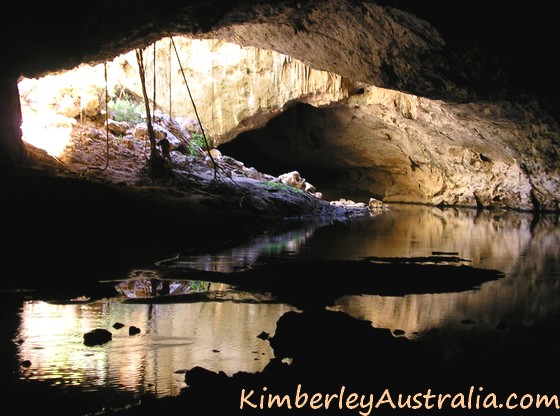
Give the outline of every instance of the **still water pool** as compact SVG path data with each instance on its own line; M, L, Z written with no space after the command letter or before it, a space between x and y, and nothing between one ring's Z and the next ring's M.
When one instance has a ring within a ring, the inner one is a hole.
M298 309L293 306L277 302L270 296L239 292L222 284L201 282L193 278L193 270L232 273L282 262L329 260L358 260L368 257L391 259L422 258L428 262L435 257L450 256L450 263L503 271L505 277L462 292L397 296L363 295L342 296L330 308L370 322L377 328L386 328L413 340L434 329L442 331L442 339L518 326L544 323L560 315L560 227L557 215L536 216L528 213L482 211L394 205L389 210L344 221L316 223L263 236L246 243L209 252L192 254L180 253L175 258L162 260L150 268L133 271L112 283L121 290L113 297L87 301L50 302L36 297L23 297L14 312L17 318L12 341L18 365L17 382L39 381L61 390L67 389L89 391L108 388L135 396L150 392L159 397L177 395L185 385L183 372L197 366L230 375L239 371L260 372L274 355L264 333L274 335L277 321L285 312ZM83 334L95 328L109 329L113 335L112 341L100 346L88 347L83 344ZM311 273L304 279L312 279L319 293L325 284L345 285L345 275L324 278ZM157 290L144 287L171 281L163 299ZM185 301L180 296L191 292L208 293L204 298ZM130 336L127 329L132 325L141 329L139 334ZM112 328L117 321L125 326L120 329Z

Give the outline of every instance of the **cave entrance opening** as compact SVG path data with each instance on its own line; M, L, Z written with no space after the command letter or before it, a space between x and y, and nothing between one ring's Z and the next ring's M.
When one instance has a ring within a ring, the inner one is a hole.
M336 146L322 146L324 132L318 131L313 125L327 117L333 134L344 137L344 133L336 123L336 114L329 115L329 107L345 100L356 87L338 75L313 69L287 55L238 45L213 39L203 40L176 37L159 40L142 51L143 66L138 62L135 50L97 66L82 65L70 71L53 74L37 79L24 79L19 83L20 101L23 111L23 140L30 145L42 149L62 162L67 169L77 171L104 164L106 159L113 167L108 171L120 171L118 181L125 180L145 164L152 146L147 142L148 132L144 103L149 95L156 140L174 138L170 147L186 157L206 152L211 159L221 153L228 154L227 148L235 149L233 156L245 166L278 176L284 173L302 170L308 181L318 180L328 191L329 198L348 198L348 184L360 175L339 162ZM271 135L270 129L285 121L286 127ZM372 194L365 190L359 199L366 201ZM347 184L338 184L340 177L347 178ZM294 146L303 137L302 146ZM272 145L268 152L262 150Z

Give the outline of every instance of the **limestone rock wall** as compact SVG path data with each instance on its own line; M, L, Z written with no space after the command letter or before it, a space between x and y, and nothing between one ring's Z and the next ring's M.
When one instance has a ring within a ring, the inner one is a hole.
M393 169L390 184L385 190L386 199L420 201L434 204L502 207L528 209L535 207L550 210L559 210L560 182L560 168L556 162L559 157L560 132L557 125L529 103L523 106L504 101L453 104L373 87L364 94L350 101L349 108L358 108L366 114L385 123L385 142L389 141L399 149L395 153L401 160L400 169ZM366 165L389 165L383 160L377 160ZM372 149L367 154L380 154Z
M195 114L185 81L184 75L203 125L216 144L232 139L239 133L262 125L273 116L283 110L286 105L297 100L319 106L340 100L347 96L347 90L340 75L324 71L316 70L289 56L269 50L241 46L215 39L201 40L175 36L172 43L168 37L156 43L155 75L156 85L156 102L163 111L173 116L195 118ZM125 86L141 96L135 53L128 53L117 60L120 66L128 75L124 80ZM153 91L154 77L154 54L152 46L145 50L147 91Z
M558 210L560 198L559 159L560 129L556 122L531 101L503 82L498 68L479 58L475 51L454 50L430 23L396 8L365 1L324 0L304 2L195 2L189 7L174 0L155 10L150 2L96 5L62 35L54 36L48 29L53 23L37 13L37 22L47 22L36 39L21 29L8 43L14 47L5 70L13 82L20 74L35 75L85 62L100 62L133 47L145 47L163 36L182 34L198 40L175 38L185 75L203 123L216 144L230 141L243 132L268 126L257 145L272 157L305 166L336 171L339 175L329 185L343 192L360 191L385 200L440 204ZM151 45L145 51L149 95L152 96L154 74L156 102L161 109L175 116L194 117L182 73L168 39L157 40L155 67ZM128 53L110 66L121 71L108 85L123 85L140 95L135 57ZM68 116L85 109L81 99L71 92L60 105ZM18 132L0 139L2 147L13 158L17 153ZM11 100L1 103L7 119L16 120L20 113ZM322 189L320 180L307 178ZM41 12L54 12L50 5Z
M325 1L296 2L296 8L283 5L276 7L266 4L258 4L238 11L234 10L223 18L218 27L210 32L196 35L200 37L224 39L239 44L274 50L297 58L314 68L335 72L347 78L380 86L426 93L434 90L434 82L440 92L446 94L451 91L458 96L465 95L448 78L438 73L437 67L443 59L426 59L442 51L446 43L440 34L428 23L398 9L378 5L371 2ZM426 70L431 74L427 78Z
M245 136L262 154L300 166L301 172L335 171L326 179L311 176L307 178L330 196L361 192L365 195L369 194L388 202L417 202L438 205L453 205L523 209L558 210L560 190L560 170L557 163L560 138L559 129L537 110L507 102L453 104L366 85L362 94L351 95L348 100L321 109L305 105L296 106L269 123L266 128Z
M203 125L216 146L228 142L247 131L253 147L269 158L291 164L296 170L335 171L336 175L325 180L313 177L307 178L332 199L351 197L358 193L382 199L386 202L407 202L449 205L559 210L560 182L559 152L560 130L557 124L530 102L519 104L502 100L456 103L422 97L347 79L329 72L316 70L291 57L275 52L237 45L218 40L174 38L181 63L180 67L170 38L156 42L155 74L157 107L179 117L196 118L184 78L184 73ZM36 112L59 127L63 117L66 124L102 110L105 85L112 94L122 87L142 96L135 54L131 52L117 58L108 64L108 77L105 83L103 66L82 66L74 71L20 84L24 111L24 138L32 143L35 135L44 140L48 135L27 129L26 118ZM154 63L152 46L144 54L149 95L153 97Z

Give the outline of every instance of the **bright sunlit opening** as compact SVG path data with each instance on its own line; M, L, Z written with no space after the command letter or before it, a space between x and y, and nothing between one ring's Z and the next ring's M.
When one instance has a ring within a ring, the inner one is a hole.
M103 109L105 87L104 68L103 63L95 66L82 65L73 70L49 75L35 79L24 78L18 84L22 114L22 139L27 143L44 150L51 156L60 157L71 143L73 128L81 116L96 113Z
M335 74L309 68L302 62L282 54L210 39L200 40L176 37L173 42L167 38L156 42L157 52L152 44L144 50L146 88L161 109L172 117L191 118L193 114L190 94L196 104L206 131L212 136L219 136L250 123L245 121L255 116L259 119L265 114L272 114L284 108L285 104L301 98L314 105L321 105L342 99L346 96L341 77ZM135 51L130 51L104 64L94 66L83 64L72 70L51 74L35 79L22 79L18 84L23 118L22 131L24 141L68 163L67 155L71 162L73 153L83 143L85 121L94 121L95 129L103 129L102 120L107 104L122 104L129 97L134 97L135 102L141 103L143 94ZM190 85L187 91L183 76L187 77ZM176 43L179 61L172 51ZM122 118L121 113L112 116L118 121Z
M63 154L64 150L71 142L72 122L62 119L62 123L57 123L56 120L60 116L53 112L33 115L24 115L22 126L22 139L26 142L36 147L44 150L51 156L59 157Z

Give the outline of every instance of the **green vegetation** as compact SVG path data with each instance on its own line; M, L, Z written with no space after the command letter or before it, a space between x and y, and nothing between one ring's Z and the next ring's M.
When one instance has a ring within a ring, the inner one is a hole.
M108 109L112 112L114 120L121 122L138 123L144 120L143 112L144 110L143 104L135 100L127 94L123 93L118 97L116 97L108 103Z
M196 292L200 292L209 290L210 284L209 282L197 281L192 281L190 282L191 286L191 291Z
M279 190L287 191L296 193L300 193L303 191L299 189L283 183L281 182L275 182L267 181L265 185L267 191L272 192Z
M203 135L199 133L193 133L190 140L189 147L189 154L194 156L198 154L199 154L200 150L205 151L206 151L207 147L207 145L205 139Z

